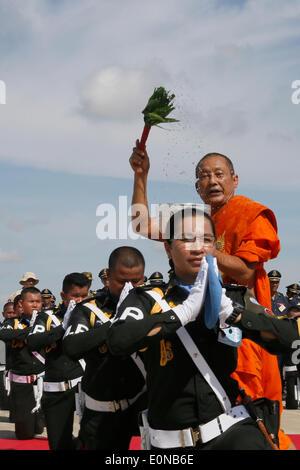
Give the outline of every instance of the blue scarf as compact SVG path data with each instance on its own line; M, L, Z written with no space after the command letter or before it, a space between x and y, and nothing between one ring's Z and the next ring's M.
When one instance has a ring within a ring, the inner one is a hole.
M218 277L215 272L213 264L213 257L210 255L206 255L206 260L208 264L208 279L206 295L205 300L205 306L204 321L207 328L211 329L217 324L220 307L222 292L222 285L221 287L222 280L221 276ZM183 285L179 279L177 278L178 285L183 288L189 293L193 285Z
M205 323L207 328L211 329L217 324L221 301L222 293L222 288L221 284L222 280L221 276L217 277L213 264L213 257L210 255L206 255L206 260L208 263L208 282L205 303Z

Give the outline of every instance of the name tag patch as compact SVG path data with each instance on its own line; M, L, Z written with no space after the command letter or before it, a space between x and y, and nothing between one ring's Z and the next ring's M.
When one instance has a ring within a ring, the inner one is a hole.
M225 323L224 323L220 325L220 330L218 336L218 341L221 343L226 344L230 346L237 347L241 346L242 337L242 333L240 329L231 325L229 325Z

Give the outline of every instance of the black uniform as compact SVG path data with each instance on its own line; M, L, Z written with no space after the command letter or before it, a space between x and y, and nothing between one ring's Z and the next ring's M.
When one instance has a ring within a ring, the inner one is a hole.
M61 323L66 309L62 304L54 316L51 312L40 312L37 317L33 325L32 330L28 338L28 346L33 350L41 351L45 357L45 373L43 386L44 390L42 403L42 407L45 417L50 450L70 450L75 449L76 442L73 438L73 429L75 405L75 393L77 392L79 383L83 374L83 369L81 364L77 361L71 359L63 352L62 343L62 339L65 331Z
M7 348L6 344L2 341L0 341L0 409L4 410L8 410L9 409L9 405L7 393L5 386L5 384L6 380L5 380L7 365ZM1 322L0 327L3 326Z
M3 373L3 400L1 409L10 410L10 398L8 395L10 387L9 386L9 382L8 373L11 369L11 351L12 347L10 341L5 341L7 342L2 341L5 345L5 369ZM7 323L8 319L4 319L4 320L1 324L0 328L4 327ZM11 317L10 319L11 321L11 318L18 318L17 315L16 317ZM10 416L10 421L12 421L11 417L11 413ZM0 331L0 337L1 335L1 329ZM2 381L2 376L1 379Z
M285 316L281 317L273 317L258 310L256 314L247 310L243 312L241 321L237 325L243 332L243 336L253 340L258 343L271 354L280 353L283 358L283 368L286 386L286 409L297 409L299 404L299 398L300 356L299 345L300 317L289 318ZM260 333L262 330L276 335L276 339L263 339Z
M274 296L274 297L271 298L272 312L273 312L275 316L280 317L286 314L290 305L290 304L286 296L280 292L276 292ZM285 387L285 381L284 377L283 368L284 364L283 363L284 359L282 354L278 354L277 357L278 363L282 384L283 390Z
M191 429L198 429L196 434L199 438L199 425L209 424L210 433L213 428L213 438L201 442L202 438L195 440L194 446L200 449L211 450L221 449L225 450L270 449L269 445L250 417L244 414L244 407L239 408L240 420L227 429L218 424L220 418L223 424L224 409L211 387L196 367L177 334L181 326L180 320L171 308L183 302L188 295L187 291L179 286L173 275L168 284L160 289L171 309L164 312L149 294L151 287L136 287L125 299L118 311L118 320L114 322L109 330L108 338L111 351L117 355L140 350L147 369L148 401L148 421L153 433L163 434L167 430L175 432L177 442L182 433L191 433ZM231 407L236 407L239 392L238 383L230 376L237 366L237 349L218 341L219 328L207 329L200 314L196 321L188 323L185 327L226 393ZM146 335L157 324L162 326L161 332L153 336ZM169 448L162 441L158 446L153 439L151 447ZM200 435L205 431L201 426ZM170 445L173 451L176 445ZM167 436L175 434L168 432ZM178 443L177 448L183 444Z
M238 327L243 331L243 336L254 341L259 344L271 354L276 354L279 352L286 353L294 349L295 354L294 356L295 360L300 358L300 352L297 353L297 347L299 350L300 342L299 344L300 321L300 317L290 318L284 316L280 318L264 312L264 307L257 305L257 311L254 311L252 307L250 312L246 305L245 309L242 314L241 320L234 325ZM261 335L262 330L263 331L271 333L276 337L273 339L264 339Z
M299 383L300 375L300 371L299 364L297 365L293 363L293 352L290 352L283 355L283 371L286 388L285 409L298 409L300 402L300 395L299 397L300 390Z
M10 318L3 322L0 332L0 338L9 345L9 358L8 365L9 369L10 393L10 403L11 419L15 424L16 437L19 439L32 439L34 435L42 432L44 427L42 418L39 412L31 413L37 404L35 396L39 382L40 377L44 374L44 357L29 349L26 341L30 330L30 319L24 316L20 318Z
M77 305L73 311L63 343L66 353L73 358L83 358L87 364L82 381L82 389L85 394L85 407L80 428L80 434L88 450L102 449L107 450L127 450L132 436L137 435L139 431L137 419L138 411L145 407L145 380L143 374L133 359L127 356L114 358L108 350L106 343L107 334L116 310L117 300L112 297L109 292L103 292L98 296L84 301Z

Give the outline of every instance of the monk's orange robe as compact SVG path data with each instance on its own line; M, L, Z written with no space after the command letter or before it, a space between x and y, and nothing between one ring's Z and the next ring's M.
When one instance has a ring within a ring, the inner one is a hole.
M224 253L236 256L252 263L257 263L256 268L254 286L254 293L259 303L271 310L271 297L269 280L264 267L263 263L276 257L280 250L280 243L277 233L277 223L273 212L268 208L243 196L233 196L227 204L220 208L213 217L216 226L217 248ZM282 387L280 374L276 355L270 354L258 345L247 339L243 339L238 352L238 362L236 370L231 376L238 381L240 387L254 399L264 397L279 401L282 410ZM280 449L287 449L292 441L281 430L279 435L280 443ZM223 277L223 282L241 284L233 279Z

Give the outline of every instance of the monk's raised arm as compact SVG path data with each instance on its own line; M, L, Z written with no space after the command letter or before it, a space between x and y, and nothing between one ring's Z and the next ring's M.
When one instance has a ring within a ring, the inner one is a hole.
M148 154L146 150L141 150L139 147L139 140L137 140L136 145L133 149L129 162L134 172L134 181L132 201L131 211L132 227L134 232L147 238L158 241L162 241L157 220L150 217L147 196L147 186L148 174L150 167L150 163Z

